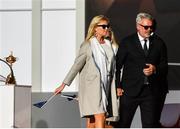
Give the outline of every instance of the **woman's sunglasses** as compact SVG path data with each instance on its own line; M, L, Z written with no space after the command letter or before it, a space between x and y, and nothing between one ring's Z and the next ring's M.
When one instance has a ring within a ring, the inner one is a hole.
M103 28L104 29L109 29L110 27L109 23L108 25L96 25Z

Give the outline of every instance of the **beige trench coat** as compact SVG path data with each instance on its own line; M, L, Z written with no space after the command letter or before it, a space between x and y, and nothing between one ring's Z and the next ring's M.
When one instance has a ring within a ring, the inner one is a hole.
M101 110L103 105L101 103L101 93L100 78L100 74L97 68L93 59L90 44L89 42L85 42L81 45L80 50L78 55L76 58L74 63L72 67L66 76L63 82L64 83L69 86L72 82L78 73L79 73L79 90L78 94L80 113L81 117L84 117L95 114L102 113L105 111ZM113 78L113 79L111 87L111 99L110 103L112 111L110 114L112 116L118 117L118 105L116 93L115 81L114 80L115 78L114 73Z

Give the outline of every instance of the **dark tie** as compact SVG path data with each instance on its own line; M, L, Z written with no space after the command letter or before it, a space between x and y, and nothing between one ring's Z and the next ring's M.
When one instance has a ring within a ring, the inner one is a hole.
M147 41L148 40L144 39L144 51L146 58L148 55L148 50L147 45ZM144 78L144 84L147 84L145 85L149 84L148 77L146 75Z
M148 40L144 39L144 51L146 57L148 54L147 41Z

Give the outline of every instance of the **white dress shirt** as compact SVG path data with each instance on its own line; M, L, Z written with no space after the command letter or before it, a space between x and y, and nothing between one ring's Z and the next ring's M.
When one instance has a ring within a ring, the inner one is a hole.
M145 39L147 40L146 45L147 43L147 47L149 50L149 38L144 38L138 33L138 36L142 47L144 50L144 47Z

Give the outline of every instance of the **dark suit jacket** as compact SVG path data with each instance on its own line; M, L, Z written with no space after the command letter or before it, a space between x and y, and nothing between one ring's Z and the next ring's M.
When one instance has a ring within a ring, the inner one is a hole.
M116 74L116 86L124 89L124 94L128 95L129 96L137 96L141 91L144 85L143 86L144 80L144 76L143 69L146 63L148 63L153 64L156 68L156 72L152 75L149 78L150 86L152 90L152 93L158 94L162 93L166 93L168 92L167 77L168 68L167 59L167 49L165 44L163 40L155 34L148 39L150 40L149 53L147 57L146 57L138 37L137 33L135 33L123 39L120 44L117 54L116 63L116 69L117 67ZM122 79L120 81L121 69L123 67Z

